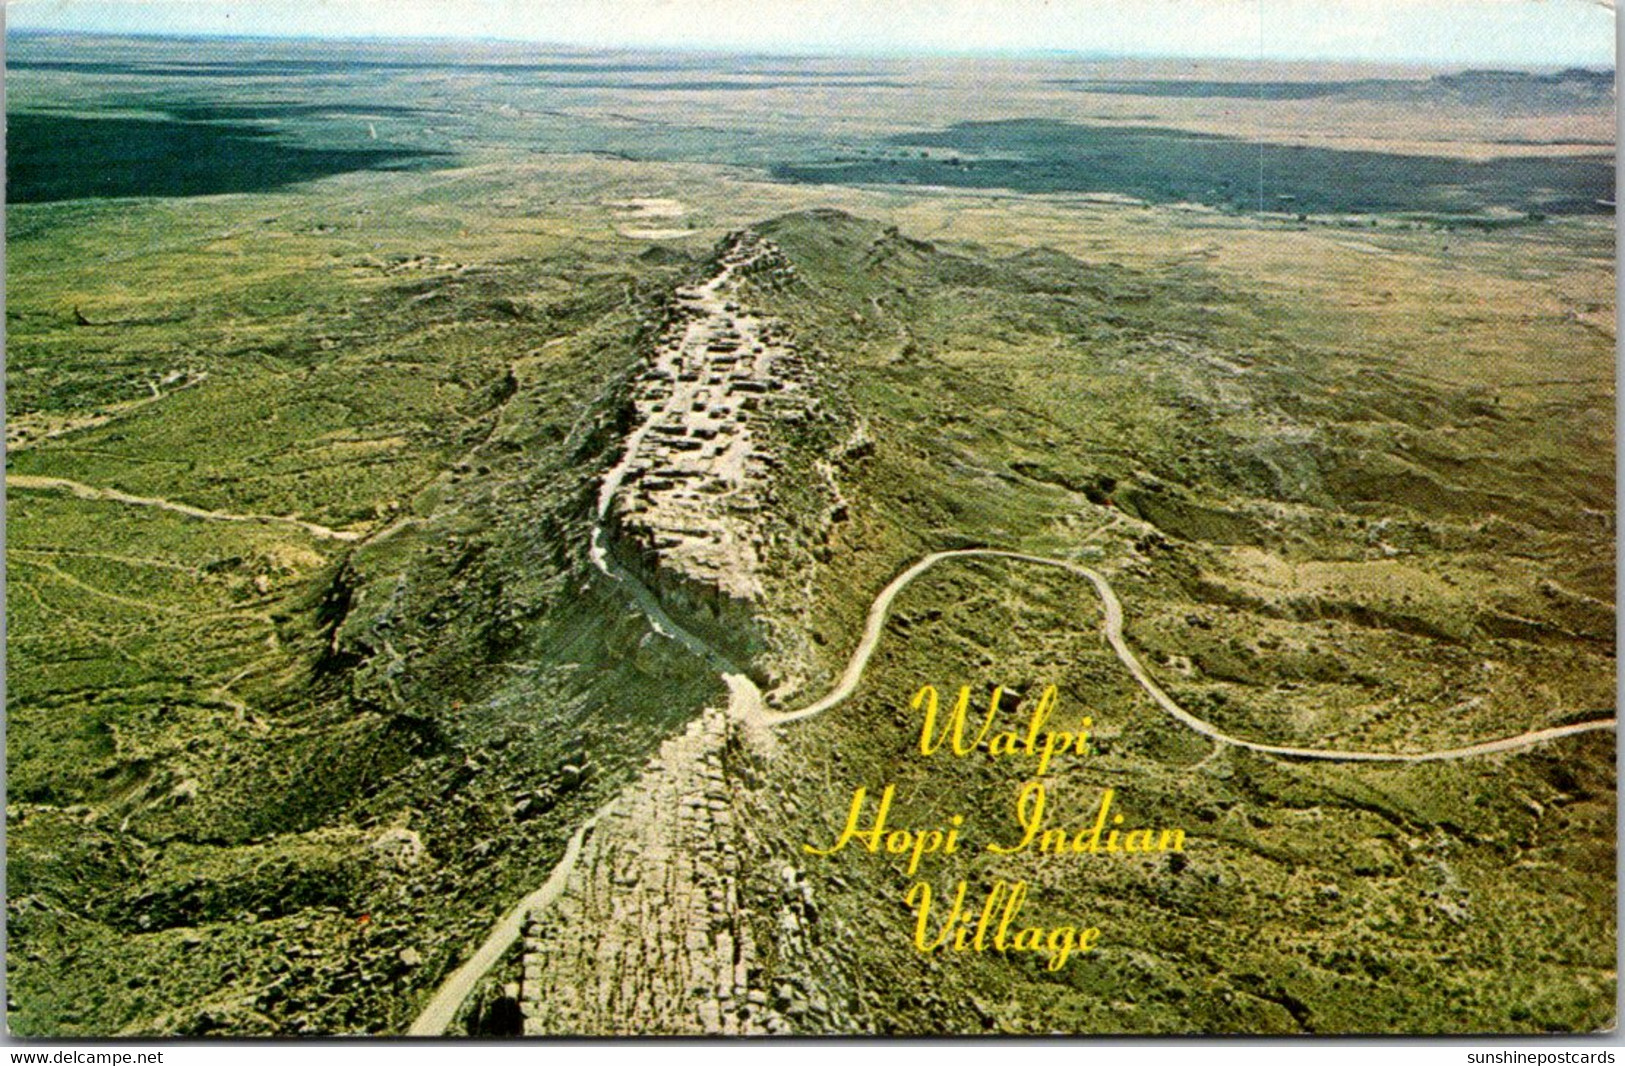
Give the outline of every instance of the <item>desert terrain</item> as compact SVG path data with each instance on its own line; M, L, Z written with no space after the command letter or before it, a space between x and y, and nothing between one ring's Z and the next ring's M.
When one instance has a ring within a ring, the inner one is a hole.
M1614 73L1065 59L802 58L575 51L516 45L189 41L14 34L7 42L7 1020L17 1035L1255 1033L1590 1032L1616 1024ZM1096 861L981 849L1012 817L1030 760L921 756L916 692L928 683L1016 726L1054 685L1059 729L1091 718L1089 745L1044 776L1058 824L1084 825L1107 788L1133 823L1184 829L1183 849ZM922 878L937 892L1024 880L1033 923L1097 925L1099 943L1052 970L1041 953L917 951L905 894ZM966 820L969 848L909 872L905 855L806 852L840 833L855 788L893 785L897 826Z

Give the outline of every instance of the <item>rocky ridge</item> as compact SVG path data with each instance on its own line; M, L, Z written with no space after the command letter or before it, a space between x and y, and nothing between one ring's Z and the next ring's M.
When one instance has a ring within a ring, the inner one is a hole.
M796 271L773 242L745 229L728 236L715 260L715 272L704 282L678 287L668 307L666 319L646 361L631 383L631 424L620 463L607 474L600 488L599 507L611 550L688 626L745 664L768 646L757 610L764 600L768 570L795 566L786 526L827 524L827 516L786 516L784 482L812 479L831 500L839 497L828 472L783 446L783 426L803 426L833 417L813 360L799 349L786 325L750 307L749 286L775 287L793 282Z
M526 1035L659 1033L733 1035L791 1032L805 1024L824 1030L847 1005L833 1006L812 978L821 935L810 883L752 831L773 803L760 793L761 773L774 741L761 721L712 707L667 741L636 780L598 814L556 902L532 914L525 924L519 1002ZM787 326L751 307L752 290L793 284L796 271L774 243L747 229L726 237L707 281L677 288L649 356L631 383L631 417L622 456L599 485L597 551L608 554L646 586L676 622L753 673L770 654L771 606L793 585L842 504L829 461L843 435L855 439L817 359L799 350Z

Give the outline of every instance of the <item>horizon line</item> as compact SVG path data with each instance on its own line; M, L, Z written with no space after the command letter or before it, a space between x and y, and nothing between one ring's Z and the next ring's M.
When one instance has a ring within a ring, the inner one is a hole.
M553 51L646 53L808 59L898 59L921 58L972 59L1024 59L1045 58L1082 61L1165 60L1234 64L1283 63L1333 63L1366 66L1409 66L1427 68L1475 67L1519 71L1546 70L1617 70L1617 62L1599 63L1580 61L1518 62L1481 56L1446 59L1400 56L1378 58L1332 54L1315 56L1285 55L1246 56L1184 52L1126 52L1057 48L974 48L958 49L898 46L870 49L809 48L805 50L775 46L755 48L742 45L681 43L663 44L592 44L519 37L479 36L283 33L252 33L198 29L180 31L33 26L15 26L7 22L4 38L29 36L145 40L326 43L333 44L473 44L530 46Z

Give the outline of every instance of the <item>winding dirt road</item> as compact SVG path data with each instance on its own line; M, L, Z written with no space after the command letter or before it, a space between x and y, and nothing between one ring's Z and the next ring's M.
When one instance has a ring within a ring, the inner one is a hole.
M568 842L565 852L542 886L522 899L499 919L480 948L447 978L407 1032L408 1036L443 1036L459 1008L475 985L518 938L530 913L552 904L562 892L588 834L604 812L600 809L576 830Z
M601 524L594 531L592 560L603 573L626 588L657 629L722 668L722 677L729 689L729 714L775 727L810 718L841 704L855 692L882 634L895 597L927 570L947 560L975 558L1007 559L1062 569L1090 581L1102 604L1104 637L1124 666L1162 710L1190 729L1221 744L1275 756L1322 761L1380 763L1419 763L1460 759L1522 749L1567 736L1617 728L1614 717L1537 730L1465 746L1418 752L1384 752L1275 745L1235 737L1179 706L1152 678L1123 638L1123 606L1104 574L1069 560L996 549L957 549L931 553L910 566L883 588L871 605L863 632L840 679L826 695L798 710L780 713L768 712L759 687L742 673L735 672L725 658L668 616L652 593L635 576L617 566L603 544ZM556 901L575 865L586 833L615 801L610 801L579 828L543 886L514 906L500 919L480 949L447 979L407 1033L416 1036L441 1036L475 985L518 938L527 915ZM609 494L600 498L600 519L607 512Z
M80 499L111 501L130 505L156 508L203 520L216 521L283 524L297 527L316 537L344 541L360 540L363 534L356 531L339 530L287 516L212 511L159 498L137 496L114 489L101 488L62 478L13 474L5 475L5 483L8 489L67 492Z
M1188 728L1219 743L1275 756L1323 761L1409 763L1452 760L1516 750L1566 736L1615 728L1617 720L1612 717L1532 731L1466 746L1419 752L1388 752L1275 745L1236 737L1179 706L1155 681L1130 649L1123 635L1124 613L1119 599L1104 574L1069 560L996 549L959 549L932 553L911 566L884 588L872 604L862 636L839 682L827 696L797 711L764 716L772 726L811 717L833 707L848 698L856 688L881 635L894 598L912 581L938 563L955 558L1002 558L1062 569L1089 580L1102 602L1104 636L1123 665L1160 708Z

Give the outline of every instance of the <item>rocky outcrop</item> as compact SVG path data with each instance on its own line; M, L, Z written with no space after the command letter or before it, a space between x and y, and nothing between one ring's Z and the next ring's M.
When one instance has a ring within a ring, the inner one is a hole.
M748 230L729 236L707 281L676 290L665 327L632 386L633 423L620 463L605 477L599 502L615 556L652 588L678 619L745 665L763 650L762 630L754 614L764 595L763 557L773 539L774 484L796 465L774 444L773 423L800 421L823 404L812 369L783 324L755 312L745 303L747 285L779 284L794 277L794 270L774 244Z
M793 280L794 271L773 243L748 230L726 239L706 281L677 289L663 329L631 386L631 416L622 455L600 484L593 556L612 578L634 577L650 619L699 655L721 651L735 699L729 710L709 709L664 745L632 784L596 816L557 898L526 919L520 1001L527 1035L667 1034L730 1035L861 1028L845 1016L851 996L828 996L815 978L820 929L811 887L777 841L758 839L752 826L775 823L758 781L773 739L759 717L760 693L736 673L770 674L776 610L789 600L786 588L805 588L815 545L844 508L831 461L862 435L843 414L818 356L799 350L787 326L752 308L752 297Z
M767 739L753 727L712 709L664 744L639 781L604 811L583 849L564 892L552 908L533 917L526 930L521 1006L527 1035L592 1034L750 1034L788 1031L785 1010L801 1004L768 979L769 959L789 949L798 926L750 881L763 848L736 812L749 800Z

